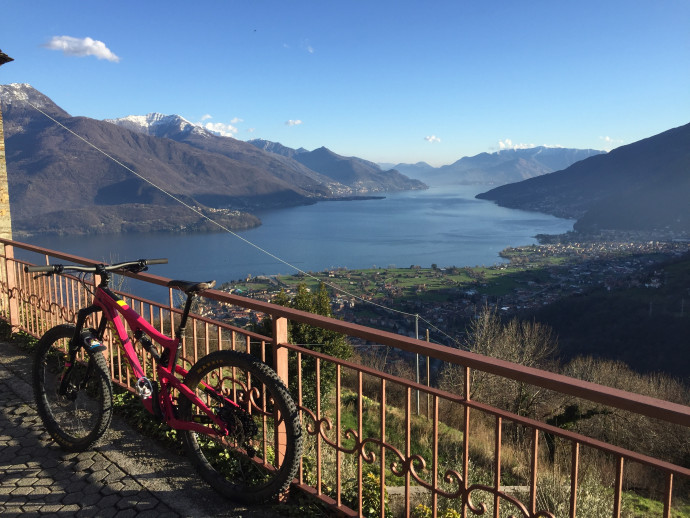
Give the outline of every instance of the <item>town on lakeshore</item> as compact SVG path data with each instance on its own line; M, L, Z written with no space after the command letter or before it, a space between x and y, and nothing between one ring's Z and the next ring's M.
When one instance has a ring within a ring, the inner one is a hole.
M483 307L495 308L503 314L513 315L547 305L565 297L579 294L596 287L613 290L639 286L651 289L660 288L665 278L654 270L656 265L690 254L690 239L647 240L620 234L617 238L577 240L570 236L540 236L540 244L505 249L500 254L505 262L491 266L458 267L433 265L426 267L414 265L404 268L393 266L358 270L340 269L285 276L267 276L251 277L226 283L220 287L225 291L270 302L281 290L289 295L294 294L299 284L303 283L313 290L323 281L330 289L334 316L353 322L414 337L426 331L415 324L415 314L432 325L431 340L437 343L456 346L467 322ZM205 299L199 310L204 315L242 327L259 320L264 315Z

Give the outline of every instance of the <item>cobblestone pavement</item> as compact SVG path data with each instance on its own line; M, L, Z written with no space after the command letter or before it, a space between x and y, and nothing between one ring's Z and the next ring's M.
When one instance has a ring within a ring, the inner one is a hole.
M91 450L80 453L66 453L53 443L44 428L36 411L30 384L30 358L13 344L0 343L0 514L3 518L40 516L63 517L184 517L227 516L253 518L280 517L271 506L239 507L220 496L198 478L186 457L176 455L138 434L116 416L110 430Z

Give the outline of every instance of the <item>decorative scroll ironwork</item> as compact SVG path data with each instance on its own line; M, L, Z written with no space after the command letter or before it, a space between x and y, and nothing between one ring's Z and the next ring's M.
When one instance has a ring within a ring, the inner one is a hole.
M486 514L488 509L485 503L474 504L472 501L472 493L476 491L484 491L509 502L518 509L524 518L556 518L553 514L547 511L538 511L533 514L526 508L522 502L506 493L490 486L479 484L474 484L469 486L463 496L464 501L472 512L476 515L480 516ZM517 518L515 514L510 514L507 518Z
M473 484L465 489L462 475L455 470L447 470L442 476L443 482L457 489L451 490L445 490L438 487L432 482L422 479L418 472L426 469L427 464L424 458L417 454L406 457L398 448L377 438L360 438L358 432L350 428L344 430L345 439L354 440L354 444L351 448L340 446L326 433L334 429L333 423L329 417L318 418L311 410L303 406L298 406L303 413L309 417L309 421L305 423L307 433L311 436L319 436L323 442L341 453L360 456L365 463L372 464L376 461L376 453L367 450L367 446L374 445L395 455L395 459L388 466L396 477L404 477L409 474L414 481L420 486L439 496L453 500L460 499L474 515L481 516L487 513L488 507L486 503L475 504L472 500L473 494L478 491L484 491L515 506L523 518L555 518L553 514L547 511L538 511L532 514L520 500L500 490L490 486L479 484ZM512 513L508 518L517 518Z
M20 302L26 303L43 312L48 313L53 316L57 316L65 322L76 322L76 311L66 306L60 304L49 299L45 299L29 290L15 286L9 289L7 282L0 280L0 291L9 297L7 299L15 299Z
M244 381L233 376L226 376L214 371L209 373L209 377L213 382L208 384L217 392L229 398L233 398L233 394L237 394L235 401L238 405L250 414L268 416L272 416L272 399L265 399L259 387L247 385ZM229 382L229 386L226 386L225 382Z

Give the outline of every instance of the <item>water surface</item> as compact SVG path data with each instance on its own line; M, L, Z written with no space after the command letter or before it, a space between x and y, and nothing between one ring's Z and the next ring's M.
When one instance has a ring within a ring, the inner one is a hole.
M166 277L193 280L216 280L220 283L248 276L296 273L295 268L315 272L338 267L354 269L391 266L406 267L413 265L463 266L492 265L503 261L497 254L506 247L536 243L534 236L541 233L556 234L572 230L573 220L566 220L543 214L499 207L491 202L473 198L481 189L474 186L445 186L427 190L388 194L385 199L329 202L259 213L263 226L233 235L224 233L178 234L157 233L80 236L37 236L22 240L33 244L105 262L121 261L141 258L168 257L170 264L151 267L151 273ZM163 289L136 285L137 294L158 300Z

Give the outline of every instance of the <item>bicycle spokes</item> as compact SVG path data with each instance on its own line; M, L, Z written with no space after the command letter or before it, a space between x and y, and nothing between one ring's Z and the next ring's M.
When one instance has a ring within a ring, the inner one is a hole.
M220 491L235 499L254 502L269 498L287 487L294 474L302 447L301 438L301 427L296 409L285 387L269 367L248 355L229 351L220 351L201 359L190 371L184 382L190 386L204 386L200 394L203 403L223 423L208 434L185 432L186 446L197 468L207 481ZM180 407L181 418L192 415L192 404L182 400Z

